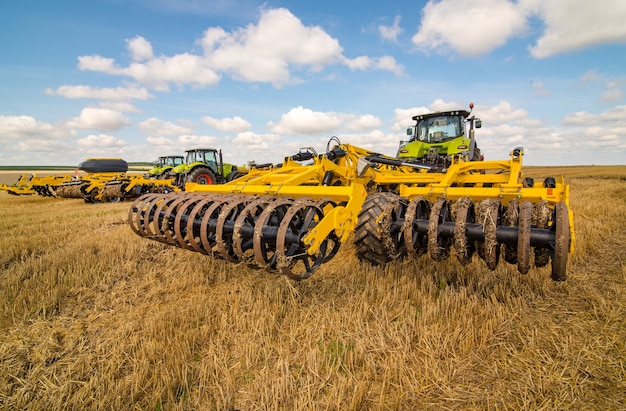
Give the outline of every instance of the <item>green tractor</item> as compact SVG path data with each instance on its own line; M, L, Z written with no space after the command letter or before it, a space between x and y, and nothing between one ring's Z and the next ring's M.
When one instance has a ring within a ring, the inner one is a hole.
M170 179L175 177L175 173L173 171L174 168L184 163L184 157L179 155L172 155L168 156L160 156L154 167L148 171L146 177L156 179Z
M454 156L461 156L467 161L479 161L483 159L474 137L474 130L481 127L481 120L474 116L470 116L473 102L470 106L470 111L462 110L439 112L417 115L411 118L417 122L414 126L407 128L407 134L411 138L406 141L401 141L397 155L398 159L415 164L422 164L426 168L437 170L445 169L449 167Z
M172 169L176 176L175 185L184 190L186 182L191 182L201 184L222 184L234 180L242 175L235 165L223 162L221 150L210 148L199 148L185 151L185 162Z

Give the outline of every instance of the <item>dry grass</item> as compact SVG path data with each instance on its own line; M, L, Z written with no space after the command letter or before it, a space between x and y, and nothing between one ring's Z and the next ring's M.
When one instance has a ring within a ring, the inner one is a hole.
M426 258L374 268L358 263L350 245L311 278L298 284L278 275L253 270L139 238L125 223L129 203L85 205L81 200L0 196L0 409L49 410L84 409L222 410L289 409L592 409L626 409L626 269L622 258L626 243L626 167L593 167L589 168L531 169L530 173L565 174L572 187L572 207L576 214L577 250L570 260L570 278L562 284L549 281L549 268L533 269L524 277L504 262L492 273L477 258L465 269L451 261L433 264Z

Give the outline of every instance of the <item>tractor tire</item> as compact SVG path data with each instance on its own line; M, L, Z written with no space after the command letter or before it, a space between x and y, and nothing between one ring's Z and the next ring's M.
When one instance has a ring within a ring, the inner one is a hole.
M233 171L226 176L226 182L229 182L234 180L244 175L241 173L235 170L236 171Z
M198 167L189 173L186 179L186 182L190 182L199 184L203 184L207 185L216 184L217 182L215 175L209 168L203 167Z

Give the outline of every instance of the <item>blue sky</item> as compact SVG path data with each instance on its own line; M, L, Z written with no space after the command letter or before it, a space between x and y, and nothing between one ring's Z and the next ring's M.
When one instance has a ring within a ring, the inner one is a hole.
M234 164L276 162L306 146L323 152L330 137L388 155L394 155L413 114L465 107L474 102L474 114L482 119L483 128L477 131L477 143L487 159L507 159L512 148L524 146L526 165L626 164L626 0L517 0L361 1L151 0L34 1L4 2L0 21L0 165L75 165L89 157L121 157L129 161L150 161L164 154L182 154L186 148L221 147L225 160Z

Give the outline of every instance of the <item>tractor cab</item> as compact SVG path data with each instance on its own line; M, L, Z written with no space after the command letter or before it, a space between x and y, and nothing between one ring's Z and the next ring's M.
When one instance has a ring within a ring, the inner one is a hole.
M154 167L148 171L148 173L146 177L150 178L165 179L172 178L174 174L173 175L172 169L184 163L184 157L179 155L171 155L169 156L160 156L158 160L153 162L154 163Z
M418 115L411 117L417 123L407 129L408 140L401 141L397 156L399 158L424 163L443 168L448 167L454 156L461 156L470 161L481 160L481 155L474 138L474 130L481 127L481 120L470 115L474 104L470 104L470 111L464 110L445 111Z
M161 167L175 167L184 163L184 157L182 156L174 155L172 156L165 156L159 157L159 163Z

